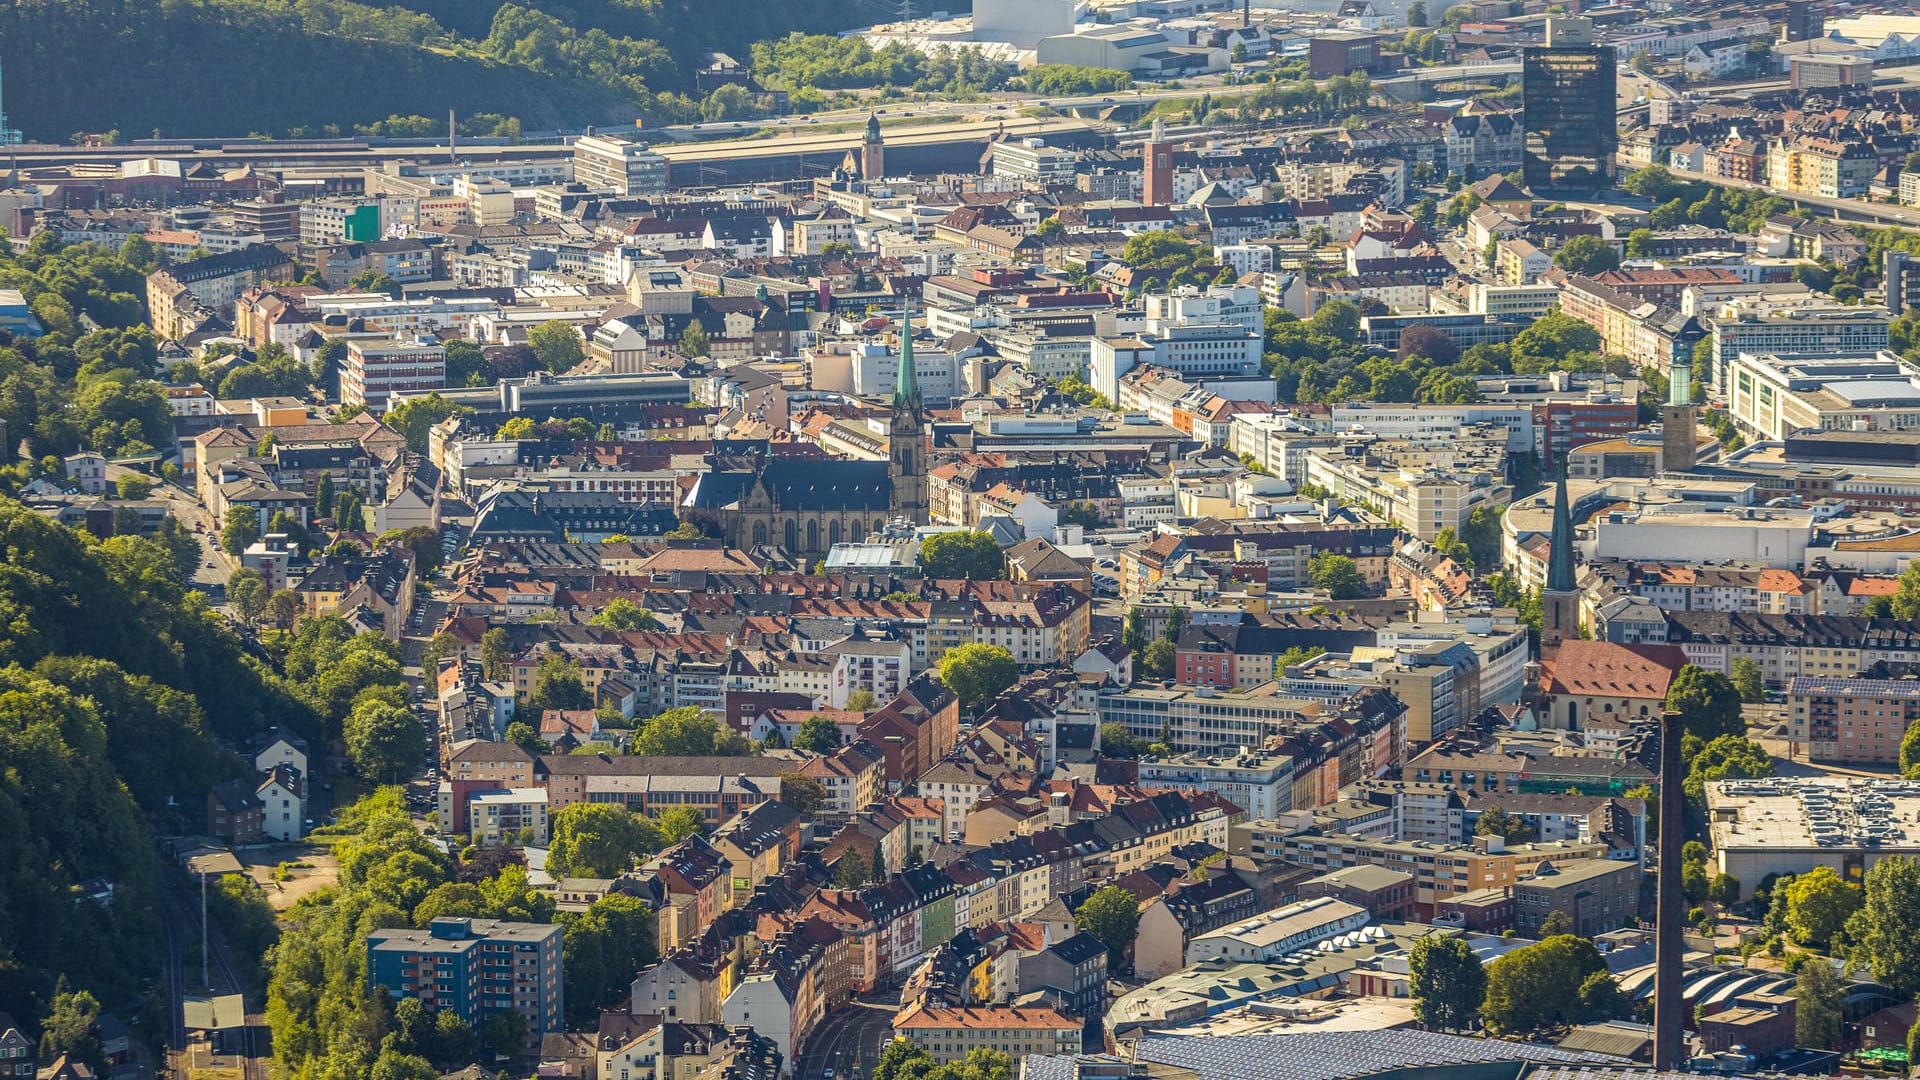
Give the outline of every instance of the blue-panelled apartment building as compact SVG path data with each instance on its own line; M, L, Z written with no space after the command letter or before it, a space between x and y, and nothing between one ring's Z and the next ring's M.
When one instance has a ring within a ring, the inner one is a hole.
M367 939L369 988L385 987L394 998L418 998L433 1011L451 1010L477 1030L491 1014L511 1008L527 1016L530 1039L536 1046L542 1035L563 1029L562 930L557 925L446 917L432 920L429 930L389 929L373 932Z

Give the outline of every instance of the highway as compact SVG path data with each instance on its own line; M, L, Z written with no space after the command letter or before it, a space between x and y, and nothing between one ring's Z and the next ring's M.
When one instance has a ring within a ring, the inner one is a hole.
M669 126L651 130L666 138L710 136L715 131L747 133L767 129L803 130L812 125L858 125L872 113L882 118L925 117L971 118L986 122L1021 117L1022 110L1047 109L1060 112L1117 107L1149 108L1163 101L1187 101L1202 97L1231 98L1257 92L1271 84L1250 80L1227 85L1217 76L1206 76L1177 87L1144 86L1098 94L1058 97L1032 95L979 102L891 102L860 108L801 116ZM1452 65L1413 69L1373 78L1375 87L1391 87L1413 82L1438 82L1518 74L1522 67L1516 60L1488 64ZM661 153L670 155L673 148L660 145ZM896 137L888 131L889 143Z
M636 131L670 160L691 163L753 157L827 153L857 145L869 113L882 117L888 144L905 146L984 139L999 132L1018 137L1087 129L1072 117L1022 114L1044 109L1057 113L1114 108L1150 109L1159 102L1233 98L1260 91L1268 83L1248 81L1227 85L1215 74L1174 87L1147 85L1110 93L1060 97L1028 95L973 102L877 102L872 106L811 115L667 126ZM453 152L443 143L385 143L360 139L285 141L187 137L149 145L86 147L33 144L12 148L11 160L26 168L92 163L111 164L147 156L282 169L348 168L400 160L437 160L455 153L461 161L483 169L489 162L555 160L572 156L566 141L503 145L463 142ZM1514 75L1521 69L1518 62L1416 68L1372 80L1382 91L1413 83Z

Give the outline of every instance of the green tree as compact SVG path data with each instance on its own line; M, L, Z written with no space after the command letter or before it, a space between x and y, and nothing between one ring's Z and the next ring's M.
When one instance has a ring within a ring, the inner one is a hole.
M1175 604L1170 608L1162 629L1161 638L1166 641L1177 645L1178 641L1189 621L1189 616L1185 606Z
M1536 830L1522 818L1508 813L1502 807L1495 805L1482 812L1475 824L1474 831L1475 836L1501 836L1506 843L1515 845L1533 842L1536 838Z
M246 624L252 625L257 623L265 611L272 592L259 572L245 567L235 568L230 576L227 585L228 598L235 611Z
M1427 935L1416 940L1409 954L1409 988L1416 1018L1426 1027L1445 1031L1468 1030L1479 1014L1486 992L1486 975L1482 963L1464 938L1456 936Z
M1708 743L1722 735L1744 735L1745 727L1740 708L1740 693L1726 676L1689 664L1684 666L1670 685L1666 700L1667 711L1680 714L1686 733Z
M229 555L238 556L249 546L260 538L260 527L259 512L254 508L242 505L233 505L227 510L220 536L221 546Z
M105 1061L96 1026L101 1008L92 994L84 990L72 990L63 975L57 984L49 1013L43 1021L39 1050L40 1058L49 1061L62 1054L96 1068L104 1068Z
M1109 970L1119 970L1138 932L1139 905L1132 893L1120 887L1110 885L1095 891L1074 911L1075 924L1080 930L1090 933L1108 948Z
M865 689L856 689L848 694L844 707L849 711L870 712L878 708L879 704L873 691Z
M1539 935L1543 940L1552 937L1573 933L1574 927L1572 920L1564 911L1556 910L1550 912L1542 921L1540 926Z
M1429 25L1429 17L1427 7L1423 0L1415 0L1407 8L1406 17L1407 25L1411 27L1425 27Z
M646 721L635 734L630 749L630 753L651 756L745 756L751 752L751 746L744 737L724 726L711 715L694 706L684 706L663 712Z
M834 722L823 717L813 716L800 723L791 748L824 754L842 746L843 738L839 726Z
M958 531L934 534L921 542L920 559L923 574L929 579L996 580L1004 577L1005 568L1002 553L990 534L978 531Z
M585 357L581 336L573 326L558 320L549 320L530 330L527 336L528 345L533 349L542 367L551 372L560 373L567 371L584 361Z
M410 710L379 701L367 701L354 709L347 718L344 734L349 758L358 774L370 782L392 782L405 778L419 763L424 750L424 736L422 725Z
M1177 653L1175 644L1162 637L1151 641L1134 657L1135 675L1144 679L1166 679L1172 675Z
M1487 994L1481 1010L1488 1030L1498 1035L1529 1035L1565 1027L1583 1020L1580 989L1592 974L1605 971L1605 964L1591 941L1571 935L1559 935L1508 953L1487 967Z
M826 806L828 795L824 785L818 779L798 774L785 774L780 777L780 802L805 818L811 818Z
M434 1017L429 1058L436 1067L444 1072L458 1069L473 1063L478 1050L478 1037L464 1019L452 1009L442 1009Z
M1758 703L1765 700L1765 692L1764 681L1761 669L1757 662L1749 658L1741 657L1733 660L1731 664L1731 681L1741 701L1747 703Z
M1883 615L1889 617L1905 620L1920 619L1920 560L1910 561L1897 580L1897 587Z
M483 633L480 644L481 658L484 677L490 680L503 680L509 677L513 656L507 632L503 627L494 627Z
M1881 858L1865 873L1863 902L1846 929L1854 945L1849 955L1851 961L1869 968L1875 978L1903 997L1920 990L1920 866L1907 856L1889 856Z
M976 642L964 644L946 651L941 658L938 678L958 698L962 709L975 716L1018 679L1018 667L1011 653L1003 647Z
M283 589L274 592L268 597L264 614L264 619L267 624L283 631L293 629L302 609L302 601L297 593L289 589Z
M356 291L384 293L397 300L401 295L401 287L391 276L379 271L368 269L360 272L349 278L348 287Z
M1554 264L1572 274L1590 275L1617 268L1620 260L1618 254L1607 241L1592 235L1580 235L1568 240L1555 255Z
M483 349L477 342L461 339L445 341L444 371L446 384L451 388L482 387L490 384L487 375L487 366Z
M385 424L403 436L409 449L417 453L424 452L427 448L430 432L433 427L455 415L470 415L473 409L453 404L436 392L417 397L410 397L388 410L382 418Z
M459 638L450 631L442 631L435 634L422 645L419 661L423 675L437 672L441 661L459 654L462 648Z
M1746 779L1761 778L1773 775L1774 769L1771 755L1758 744L1739 736L1723 735L1712 740L1691 756L1688 774L1682 783L1686 798L1697 806L1704 804L1704 788L1706 783L1726 779Z
M1200 248L1171 231L1155 230L1138 233L1129 238L1123 249L1122 259L1127 265L1136 269L1153 272L1164 280L1178 273L1191 270L1200 257Z
M116 479L116 492L119 498L127 500L144 500L151 494L154 485L150 478L137 472L126 472Z
M710 354L711 346L709 339L701 320L696 318L690 321L683 331L679 341L679 349L683 355L694 358L706 357Z
M1839 1049L1843 1026L1843 1008L1847 991L1847 984L1835 963L1823 957L1814 956L1806 959L1799 968L1794 988L1796 1033L1795 1044L1802 1047L1825 1049Z
M1849 884L1830 868L1821 866L1799 875L1785 888L1788 926L1795 941L1801 944L1825 947L1846 925L1848 920L1862 905L1861 891Z
M549 873L557 878L565 876L607 878L614 877L628 869L639 856L656 852L665 846L663 834L656 823L615 804L581 803L563 807L553 813L550 823Z
M1708 898L1723 908L1728 907L1739 902L1741 894L1741 884L1738 878L1729 873L1721 872L1713 876L1709 885Z
M1314 331L1332 338L1347 341L1357 340L1360 330L1361 313L1355 305L1343 300L1335 300L1322 305L1308 321L1309 327Z
M316 484L315 495L315 515L322 517L331 517L335 496L334 482L330 471L322 473Z
M668 807L657 815L657 822L664 841L669 845L678 843L705 831L705 818L698 809L687 805L676 805Z
M1605 970L1590 973L1579 987L1578 994L1584 1021L1596 1023L1628 1017L1631 1013L1630 1004L1621 990L1617 981Z
M437 1080L441 1071L424 1057L411 1054L402 1054L390 1049L383 1049L373 1062L368 1080Z
M1321 552L1311 558L1309 564L1309 581L1314 588L1327 591L1334 600L1354 599L1367 594L1367 585L1356 564L1350 557L1329 552Z
M578 710L591 708L593 704L592 696L585 688L579 665L563 653L553 651L543 656L537 665L533 688L523 707L534 716L547 709Z
M279 345L269 345L262 348L255 362L238 367L228 373L217 388L216 394L223 399L245 399L280 396L305 397L311 386L311 371L307 366L294 359Z
M1276 659L1276 673L1282 673L1291 667L1305 663L1327 652L1322 646L1291 646Z
M1655 250L1655 235L1652 230L1643 228L1632 230L1628 235L1625 254L1630 258L1652 257Z
M563 928L563 968L569 1024L589 1026L601 1009L627 999L633 973L653 965L657 960L656 924L653 912L634 897L616 894L607 896L579 914L563 913L557 918Z
M539 734L536 728L523 721L515 720L509 724L505 731L505 741L515 744L535 756L551 753L551 747Z
M1908 726L1903 736L1899 750L1899 763L1903 776L1910 779L1920 776L1920 724L1913 724Z
M590 620L592 624L621 632L654 631L662 629L662 624L653 612L623 597L618 597L609 602L601 612Z
M1132 735L1124 724L1117 722L1108 722L1101 725L1100 732L1101 752L1106 756L1119 759L1131 759L1139 757L1144 749Z
M856 847L848 847L835 864L835 886L844 889L857 888L867 883L871 872L871 867L866 857Z

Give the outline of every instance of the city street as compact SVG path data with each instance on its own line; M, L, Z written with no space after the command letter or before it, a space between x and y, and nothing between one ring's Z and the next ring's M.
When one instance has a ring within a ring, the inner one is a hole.
M878 994L888 1000L871 1002L854 1001L831 1013L818 1025L797 1057L794 1073L795 1080L822 1080L830 1067L835 1079L863 1076L873 1068L892 1035L891 1022L899 1010L898 998L899 990Z

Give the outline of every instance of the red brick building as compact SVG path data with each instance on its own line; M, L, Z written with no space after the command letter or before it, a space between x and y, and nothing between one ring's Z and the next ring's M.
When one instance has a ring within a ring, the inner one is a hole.
M1608 402L1556 401L1533 406L1533 421L1540 440L1543 468L1557 465L1569 451L1587 443L1624 436L1638 429L1637 403L1630 401Z

